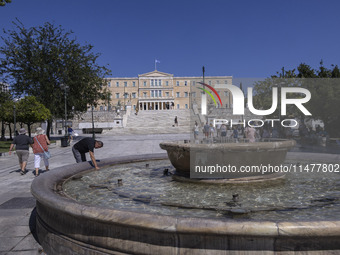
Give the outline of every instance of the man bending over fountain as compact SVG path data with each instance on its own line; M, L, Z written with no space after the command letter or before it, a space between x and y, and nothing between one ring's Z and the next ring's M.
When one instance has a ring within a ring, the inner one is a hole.
M96 160L94 154L94 149L97 149L103 147L103 142L95 140L95 139L88 137L84 138L78 142L72 147L72 151L77 163L84 162L86 162L86 157L85 153L89 152L91 159L92 162L96 170L100 169L97 165Z

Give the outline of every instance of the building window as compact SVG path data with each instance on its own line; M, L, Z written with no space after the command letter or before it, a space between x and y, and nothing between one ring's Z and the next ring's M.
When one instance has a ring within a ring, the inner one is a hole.
M145 92L143 92L144 99L145 98L147 97L147 93Z
M154 86L154 80L152 78L151 82L151 86Z
M179 86L179 81L178 82L177 80L176 85Z
M225 80L225 84L228 84L228 82L229 81Z
M195 81L192 81L192 85L195 86Z
M185 86L187 86L187 81L185 81Z
M188 109L188 104L185 104L185 108Z
M196 92L193 92L191 93L192 97L196 97Z
M124 87L127 87L127 82L124 82Z
M188 97L188 92L184 92L184 96L187 97Z
M159 86L163 85L162 84L160 79L159 82Z
M180 109L180 105L178 103L177 105L177 109Z
M144 81L144 87L146 87L147 83L148 82Z
M134 93L136 92L132 93L132 98L136 98L136 93Z
M178 97L180 97L180 92L176 92L176 97L180 98Z
M154 82L155 82L155 86L157 86L157 79L155 79Z
M166 86L169 86L169 82L167 80L166 82Z
M213 84L211 83L213 82L209 81L209 85Z
M125 99L128 98L128 93L124 93L124 97Z
M116 87L119 87L119 82L116 82Z
M119 99L119 93L116 93L116 99Z
M166 97L169 97L169 92L165 92Z
M161 97L162 97L162 91L160 89L158 92L158 96Z
M133 87L137 86L136 85L135 81L133 81Z
M228 91L224 91L224 96L228 96Z
M154 90L151 90L151 97L154 97Z
M219 84L219 80L217 80L216 83Z
M109 80L108 85L108 87L111 87L111 82Z

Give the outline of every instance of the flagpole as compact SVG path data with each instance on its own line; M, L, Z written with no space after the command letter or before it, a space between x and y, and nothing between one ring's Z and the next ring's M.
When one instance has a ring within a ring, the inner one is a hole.
M156 63L156 58L155 61L155 70L157 70L156 65L157 61Z

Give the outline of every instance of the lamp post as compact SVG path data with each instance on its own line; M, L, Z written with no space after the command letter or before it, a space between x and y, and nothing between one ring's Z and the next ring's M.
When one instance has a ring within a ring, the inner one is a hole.
M95 139L94 124L94 120L93 113L94 107L93 105L91 109L92 121L92 138Z
M65 109L65 120L64 124L65 134L65 138L68 134L67 123L67 89L70 87L64 84L61 84L61 86L64 90L64 101L65 107L64 105Z
M14 100L13 109L14 123L14 137L16 137L16 105Z
M16 103L18 100L16 97L13 101L13 118L14 122L13 120L14 124L14 137L16 137Z

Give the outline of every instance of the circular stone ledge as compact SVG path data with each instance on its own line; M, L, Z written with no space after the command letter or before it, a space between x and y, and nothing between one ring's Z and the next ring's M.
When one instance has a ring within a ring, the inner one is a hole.
M70 254L87 255L120 254L232 254L286 254L340 254L340 221L291 222L218 220L202 218L186 218L124 211L85 205L63 196L58 191L58 184L71 176L94 169L87 162L57 168L33 180L31 191L37 202L37 232L39 240L46 253L50 255ZM167 159L165 154L119 157L101 160L98 167L144 160Z

